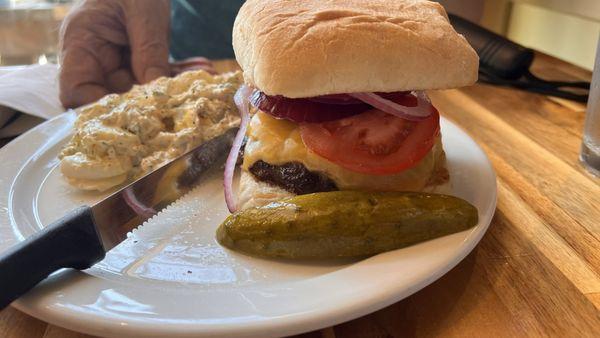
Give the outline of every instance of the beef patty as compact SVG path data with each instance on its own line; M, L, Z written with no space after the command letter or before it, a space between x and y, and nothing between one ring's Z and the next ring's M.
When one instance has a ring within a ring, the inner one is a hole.
M322 173L310 171L302 163L296 162L290 162L279 165L273 165L260 160L249 166L249 172L253 174L256 179L282 188L292 193L299 195L312 193L339 190L332 180Z

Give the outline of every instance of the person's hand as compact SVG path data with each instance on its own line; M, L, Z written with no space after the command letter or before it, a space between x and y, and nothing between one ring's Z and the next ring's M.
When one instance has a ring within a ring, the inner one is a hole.
M75 6L65 19L60 34L61 39L60 100L66 108L77 107L94 101L109 93L127 91L135 83L146 83L158 77L169 75L168 50L169 46L170 0L84 0Z

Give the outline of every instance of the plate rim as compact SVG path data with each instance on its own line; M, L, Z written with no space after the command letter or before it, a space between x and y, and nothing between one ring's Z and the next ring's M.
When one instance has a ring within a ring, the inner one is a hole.
M358 300L337 306L333 309L323 308L301 313L290 314L276 320L272 318L253 319L246 322L229 323L225 326L221 325L221 330L215 331L218 325L209 326L205 324L194 326L190 324L176 325L161 323L155 320L128 317L126 323L117 321L110 315L77 311L49 306L38 306L30 300L18 299L12 306L38 319L76 331L99 335L138 335L142 333L158 336L167 334L181 336L196 336L200 334L207 334L223 336L232 335L250 336L259 335L288 335L304 332L309 328L313 330L338 324L367 314L390 305L420 290L440 278L465 258L479 242L489 227L497 205L497 176L489 158L483 150L465 130L442 115L443 123L448 124L467 137L481 154L492 178L493 198L485 216L487 220L470 231L468 244L460 246L457 253L440 267L417 283L408 288L384 288ZM0 149L0 156L4 155L41 130L64 119L65 124L75 113L71 111L62 114L39 125L18 137ZM0 183L0 189L11 189L15 179L31 158L31 154L16 163L18 167L8 183ZM16 243L19 239L14 237L0 245L3 249ZM0 206L9 202L4 194L0 200ZM66 271L64 272L80 275L88 275L79 271ZM0 215L8 217L8 212L1 211ZM43 143L48 142L51 137L45 137ZM5 173L2 169L0 176Z

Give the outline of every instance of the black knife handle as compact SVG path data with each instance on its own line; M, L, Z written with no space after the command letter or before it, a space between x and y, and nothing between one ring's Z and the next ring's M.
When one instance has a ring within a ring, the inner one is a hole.
M90 207L85 206L77 209L21 242L17 244L0 254L0 309L4 308L31 289L52 273L62 268L86 269L104 258L105 252L95 225Z

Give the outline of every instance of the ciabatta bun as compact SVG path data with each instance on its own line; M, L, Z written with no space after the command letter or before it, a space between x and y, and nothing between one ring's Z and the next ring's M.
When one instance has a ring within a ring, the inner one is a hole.
M247 0L239 12L233 28L233 44L237 60L243 70L245 81L269 95L281 95L292 98L307 97L330 94L356 92L390 92L412 90L453 88L472 84L477 80L478 66L478 56L465 39L453 29L442 6L435 2L420 0Z

